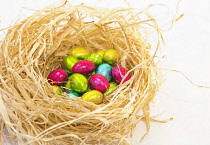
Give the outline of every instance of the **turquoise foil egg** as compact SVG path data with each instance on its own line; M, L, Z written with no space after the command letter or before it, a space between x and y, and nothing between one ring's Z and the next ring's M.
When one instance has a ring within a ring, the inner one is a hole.
M73 90L70 90L65 93L67 93L67 97L75 99L74 98L80 97L79 96L79 94Z
M101 64L98 68L97 67L96 74L100 74L104 76L109 80L107 81L110 81L112 77L112 68L114 67L106 63L103 63L105 64Z

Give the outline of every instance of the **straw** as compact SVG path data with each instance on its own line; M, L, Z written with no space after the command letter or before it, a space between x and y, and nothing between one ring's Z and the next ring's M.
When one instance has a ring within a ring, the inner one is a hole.
M1 41L0 48L0 106L1 134L2 138L9 138L13 143L37 145L52 144L68 145L89 144L130 144L127 138L132 137L136 124L140 121L144 121L147 126L147 131L149 131L151 118L149 105L156 94L160 85L161 77L159 70L154 61L162 36L156 21L146 10L142 11L129 8L107 9L99 9L82 5L73 6L68 4L60 6L49 6L10 28L5 38ZM61 68L61 62L71 48L77 46L89 47L92 53L99 49L116 49L119 53L121 59L115 64L127 68L132 76L130 80L118 86L115 92L106 97L103 103L98 105L78 99L67 99L62 96L56 95L46 78L51 71L57 68ZM147 41L147 37L151 34L158 38L156 45L151 46ZM140 117L136 114L143 109L143 113ZM6 136L2 131L7 130L9 136ZM151 54L151 48L155 53Z

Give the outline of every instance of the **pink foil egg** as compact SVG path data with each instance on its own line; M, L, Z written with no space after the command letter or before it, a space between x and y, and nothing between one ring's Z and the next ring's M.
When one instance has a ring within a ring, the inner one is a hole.
M82 60L78 62L72 67L72 72L75 73L79 73L84 75L85 76L89 75L95 68L95 66L93 62L86 60Z
M113 68L112 71L112 75L115 80L118 84L122 81L125 76L127 77L123 80L125 81L121 82L123 83L127 81L131 78L130 74L129 74L126 76L126 75L128 72L125 68L117 66Z
M68 73L63 69L57 69L55 70L54 70L49 74L47 78L49 83L52 85L60 85L65 82L68 78Z
M92 75L89 79L89 85L90 85L92 89L97 90L101 92L103 92L107 91L107 90L110 86L110 85L107 78L102 75L98 74L96 74Z

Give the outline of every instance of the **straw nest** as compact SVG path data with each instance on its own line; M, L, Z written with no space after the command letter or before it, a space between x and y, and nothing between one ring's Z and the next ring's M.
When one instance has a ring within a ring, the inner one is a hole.
M131 136L136 125L140 120L145 121L148 131L150 124L150 110L149 104L153 99L159 87L159 72L154 61L155 53L151 54L151 46L147 41L147 37L149 33L154 32L160 37L160 33L155 20L148 14L144 11L137 11L133 9L98 9L81 5L77 6L64 5L55 7L49 7L37 12L30 17L13 26L1 42L0 57L0 103L1 135L2 139L6 137L10 142L17 143L22 145L27 144L37 145L52 144L66 145L91 144L130 144L127 138ZM106 97L103 103L99 105L81 100L69 99L56 95L46 78L51 71L57 68L61 68L61 62L68 52L73 46L82 46L90 48L92 53L99 49L115 49L119 52L120 58L116 65L124 67L130 72L132 78L124 84L120 84L114 93ZM142 109L142 114L136 115ZM6 130L8 136L2 133ZM157 44L156 51L159 48Z

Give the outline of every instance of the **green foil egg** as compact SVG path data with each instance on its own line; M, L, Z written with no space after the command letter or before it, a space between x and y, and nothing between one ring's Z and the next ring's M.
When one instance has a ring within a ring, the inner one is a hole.
M101 65L103 61L103 57L100 55L96 53L92 53L86 57L85 60L87 60L91 61L97 66Z
M69 74L72 74L72 71L68 69L64 66L63 65L63 69Z
M65 93L67 93L67 97L75 99L74 98L80 97L79 96L79 95L76 91L72 90L70 90Z
M55 86L52 86L56 94L61 95L63 94L63 90L58 86L54 85Z
M66 81L68 82L64 85L65 90L72 90L71 86L71 82L70 81Z
M90 54L89 49L84 47L74 47L70 49L69 54L70 55L72 55L79 59L83 59Z
M81 99L89 102L94 102L92 103L98 104L102 103L103 99L103 95L100 91L94 90L90 90L92 91L89 91L84 94L83 94Z
M115 82L110 82L110 87L108 89L104 94L106 96L111 94L116 88L118 84Z
M108 49L110 50L107 50L104 54L103 58L106 63L107 61L107 63L112 65L112 64L116 63L117 59L118 59L119 55L117 51L118 50L112 49Z
M75 56L69 55L65 57L63 61L63 67L67 72L71 74L72 72L72 68L76 62L77 63L79 61Z
M75 91L79 93L84 93L88 88L88 83L87 79L84 75L77 73L72 74L69 78L68 78L71 83L69 84L71 84L71 88Z

